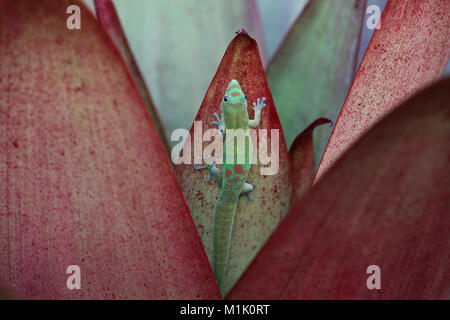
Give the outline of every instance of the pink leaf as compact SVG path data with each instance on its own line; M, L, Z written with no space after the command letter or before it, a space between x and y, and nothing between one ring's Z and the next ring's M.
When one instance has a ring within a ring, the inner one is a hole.
M375 32L364 57L349 94L344 104L316 174L317 179L328 169L335 160L371 126L384 115L388 113L399 103L418 90L433 81L438 79L445 67L449 58L450 46L450 2L446 0L412 0L408 1L389 1L383 12L380 29Z
M231 299L447 299L450 295L449 233L450 227L449 203L450 195L450 120L450 79L439 83L415 96L384 119L355 144L300 201L296 201L288 214L228 296ZM368 275L367 268L372 265L379 266L381 271L381 290L369 290L367 286Z
M21 298L56 299L82 298L99 299L175 299L219 298L220 294L211 269L192 220L154 125L120 55L95 19L80 1L29 0L4 0L0 9L0 123L0 283L9 291ZM67 30L66 25L66 8L73 4L81 6L81 30ZM79 265L81 273L81 290L70 290L65 286L69 276L66 271L70 265Z

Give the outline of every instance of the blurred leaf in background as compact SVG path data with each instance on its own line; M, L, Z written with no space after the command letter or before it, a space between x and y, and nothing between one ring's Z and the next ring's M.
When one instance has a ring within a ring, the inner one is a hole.
M286 138L286 142L289 147L297 135L312 122L319 117L325 117L335 122L353 80L356 67L361 28L366 8L366 0L343 1L313 0L306 7L271 62L267 70L267 76L272 93L277 105L280 118ZM320 159L332 130L331 126L322 126L316 130L315 148L316 159Z
M305 197L294 202L290 211L232 290L228 299L448 299L450 272L448 260L450 216L448 212L450 193L450 175L442 174L450 170L448 138L450 134L450 124L448 120L450 105L450 80L443 80L413 96L379 122L348 150L311 190ZM382 273L381 290L367 290L365 286L368 276L365 271L367 267L374 264L380 267ZM408 2L395 2L402 5Z
M3 204L0 208L0 284L17 297L40 299L155 299L220 298L217 286L191 217L161 143L138 91L131 80L130 74L112 43L92 16L81 5L82 29L74 32L60 25L69 4L80 5L76 0L55 1L3 0L0 9L0 133L0 193ZM82 271L82 290L66 290L66 267L77 264Z
M280 0L276 1L270 0L258 0L261 18L263 22L264 39L266 44L267 56L270 62L277 49L281 44L285 36L290 28L309 1L310 0Z
M189 128L193 120L229 42L233 39L236 31L243 28L257 39L261 56L265 59L265 53L261 22L256 0L244 1L239 0L223 1L195 0L173 0L169 1L151 0L136 0L131 2L124 0L115 0L114 3L133 52L151 93L162 120L168 139L175 128Z

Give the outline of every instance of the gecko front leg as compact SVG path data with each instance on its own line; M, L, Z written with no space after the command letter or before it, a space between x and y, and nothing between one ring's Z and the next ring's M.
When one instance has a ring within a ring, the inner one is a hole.
M253 120L249 120L248 124L250 128L256 128L260 125L261 117L261 112L264 107L266 107L266 104L264 103L266 99L265 97L261 98L258 98L256 102L253 103L253 108L255 112L254 118Z
M222 112L220 119L217 113L216 111L213 115L217 120L212 122L213 125L217 125L219 131L224 137L225 131L225 124L223 116L223 114Z

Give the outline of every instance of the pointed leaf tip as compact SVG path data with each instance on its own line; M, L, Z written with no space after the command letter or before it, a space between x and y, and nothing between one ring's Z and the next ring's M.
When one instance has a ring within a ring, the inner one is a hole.
M237 33L235 34L239 35L241 34L248 35L247 31L245 29L241 28L235 32Z
M290 169L290 177L292 185L292 198L291 202L295 201L303 195L310 187L314 179L315 161L314 155L313 132L316 127L327 123L332 125L332 121L326 118L319 118L312 123L302 132L295 139L289 151L289 156L291 168Z
M208 299L220 297L213 274L189 212L150 117L120 55L94 17L81 1L27 0L5 0L0 9L0 165L0 284L19 298L51 299ZM80 6L82 29L72 32L62 25L68 3ZM66 270L71 265L79 266L81 274L81 290L68 290Z

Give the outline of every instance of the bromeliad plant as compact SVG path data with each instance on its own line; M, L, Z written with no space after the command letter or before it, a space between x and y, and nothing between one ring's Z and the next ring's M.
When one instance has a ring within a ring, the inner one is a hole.
M279 172L271 176L259 176L260 163L251 167L254 201L239 199L233 230L229 267L221 293L233 299L316 298L446 298L450 297L449 238L450 216L448 212L450 137L450 82L446 79L417 94L418 90L439 77L448 59L450 44L450 9L447 1L389 2L351 87L318 169L321 177L311 189L314 178L313 130L319 125L330 122L321 115L336 120L338 112L321 109L337 103L350 84L352 76L359 31L365 9L365 1L343 1L333 7L330 1L311 0L265 71L254 39L241 30L229 45L195 119L204 123L204 129L212 127L213 113L220 111L220 102L230 79L237 79L250 102L259 97L267 97L260 128L280 130ZM54 1L0 0L0 120L0 167L2 206L0 217L0 283L21 298L90 298L213 299L221 297L208 259L211 255L212 212L219 190L213 181L205 183L205 175L193 169L196 164L170 167L165 134L110 1L96 1L97 20L78 1ZM82 8L83 28L74 32L64 28L66 7L75 2ZM78 264L82 277L81 290L68 290L66 268ZM373 264L381 268L381 290L368 290L366 269ZM401 102L400 106L368 130L374 123ZM327 131L315 140L328 141ZM306 127L294 140L297 129Z

